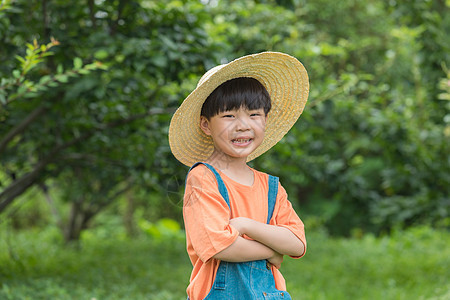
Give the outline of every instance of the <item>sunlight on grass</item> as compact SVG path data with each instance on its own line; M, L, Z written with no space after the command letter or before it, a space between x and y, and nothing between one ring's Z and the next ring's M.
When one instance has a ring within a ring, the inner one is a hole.
M91 234L78 245L64 246L57 230L51 229L40 232L33 231L8 233L3 227L0 237L0 299L185 299L185 291L191 269L183 241L178 238L156 241L147 236L134 240L122 238L95 238ZM285 276L289 291L295 299L447 299L450 295L450 248L450 233L419 227L404 231L395 232L390 236L376 238L370 234L358 239L331 238L319 230L308 234L308 251L304 258L297 260L286 258L281 270Z

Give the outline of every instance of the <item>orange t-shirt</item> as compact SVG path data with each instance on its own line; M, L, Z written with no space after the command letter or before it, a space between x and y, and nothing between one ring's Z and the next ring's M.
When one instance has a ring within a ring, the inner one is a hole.
M230 219L238 217L246 217L266 224L268 212L268 175L253 169L254 175L254 182L252 186L247 186L234 181L218 170L227 188L232 212L219 192L215 175L204 165L199 165L190 171L187 178L184 199L183 211L186 233L187 251L193 266L187 293L191 300L196 300L205 298L212 287L220 261L212 257L232 244L240 233L228 223ZM306 242L303 223L295 212L287 198L287 194L284 188L279 184L276 204L270 224L285 227L292 231L303 243L306 248ZM285 281L278 269L271 267L275 280L276 288L280 290L286 290Z

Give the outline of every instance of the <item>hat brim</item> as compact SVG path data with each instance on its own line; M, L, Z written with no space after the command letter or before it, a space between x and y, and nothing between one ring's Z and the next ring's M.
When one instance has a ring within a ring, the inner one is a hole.
M207 160L213 152L214 146L212 139L200 129L200 117L202 105L208 96L221 84L231 79L242 77L250 77L259 81L267 90L271 98L272 107L268 115L264 139L260 146L252 153L248 157L247 161L251 161L265 152L279 142L295 123L303 111L308 97L309 89L309 82L307 73L303 65L295 58L287 54L276 52L264 52L239 58L227 64L216 67L205 74L194 91L186 98L174 114L169 127L169 143L173 154L179 161L188 166L192 166L196 162Z

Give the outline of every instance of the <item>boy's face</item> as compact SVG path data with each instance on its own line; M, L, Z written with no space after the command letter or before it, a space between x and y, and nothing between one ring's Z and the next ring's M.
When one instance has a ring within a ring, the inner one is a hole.
M264 138L265 127L267 118L264 112L264 109L250 110L241 107L240 109L222 112L208 119L202 116L200 125L204 133L212 137L214 143L215 151L230 158L247 158L262 142Z

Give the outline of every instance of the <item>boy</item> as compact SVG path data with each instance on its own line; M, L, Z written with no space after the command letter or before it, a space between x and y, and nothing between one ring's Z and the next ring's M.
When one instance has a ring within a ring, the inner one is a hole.
M285 282L279 270L284 256L301 257L305 254L306 244L303 224L287 199L287 195L277 178L250 168L246 163L267 151L281 139L293 125L302 112L308 96L308 77L303 65L296 59L288 55L274 52L266 52L242 57L228 64L218 66L210 70L201 78L197 87L183 102L172 118L169 131L169 140L172 152L179 161L192 167L187 176L183 210L187 241L187 249L193 268L187 292L189 299L277 299L290 299L290 295L285 291Z

